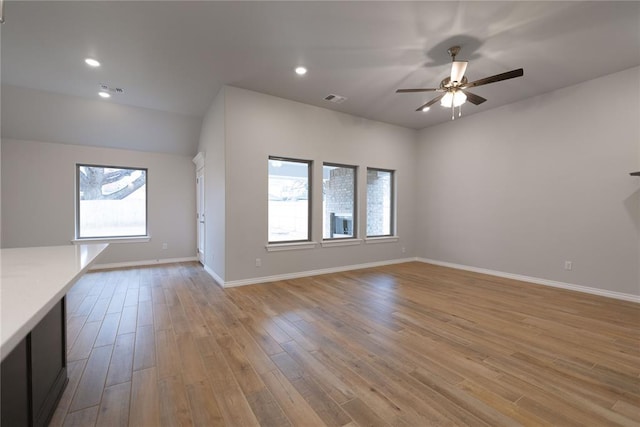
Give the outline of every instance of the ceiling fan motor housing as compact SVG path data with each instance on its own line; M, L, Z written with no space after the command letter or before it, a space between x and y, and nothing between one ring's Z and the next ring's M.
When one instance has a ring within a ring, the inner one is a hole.
M445 90L451 89L451 88L465 85L468 81L467 77L465 75L460 82L456 82L452 83L450 79L450 77L446 77L441 81L440 85L440 89ZM453 83L458 83L456 84Z

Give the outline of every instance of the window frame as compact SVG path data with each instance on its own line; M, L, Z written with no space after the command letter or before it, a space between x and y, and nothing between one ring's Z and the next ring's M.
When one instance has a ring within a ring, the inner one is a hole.
M99 164L75 163L76 167L75 210L75 241L94 241L119 239L126 240L132 239L130 240L144 239L149 237L149 217L148 200L149 191L148 168L127 166L120 166ZM106 236L80 237L80 172L80 167L108 168L109 169L120 169L139 170L144 171L145 177L145 233L138 235L120 235Z
M282 245L287 245L312 242L312 220L313 170L314 161L312 160L299 159L286 157L268 155L268 162L273 160L278 161L282 161L305 164L307 165L307 200L308 204L307 209L307 238L305 239L274 241L269 240L270 231L269 216L269 192L268 188L269 184L269 178L268 167L267 170L267 246Z
M353 170L353 208L352 219L353 223L352 227L353 231L352 236L344 237L332 237L324 238L324 223L325 213L323 210L322 219L322 228L323 226L322 241L324 242L337 241L341 241L353 239L353 240L358 239L358 175L359 167L356 165L351 165L329 162L323 162L322 166L323 168L323 177L324 175L324 166L354 169Z
M365 234L367 239L371 239L391 237L396 237L396 223L395 225L396 212L395 188L396 182L396 170L372 167L366 167L367 179L367 187L368 185L368 177L369 171L386 172L390 173L390 211L389 226L390 232L389 234L369 235L367 231L367 227L369 219L368 200L367 200L366 213ZM367 197L368 199L368 188L367 190Z

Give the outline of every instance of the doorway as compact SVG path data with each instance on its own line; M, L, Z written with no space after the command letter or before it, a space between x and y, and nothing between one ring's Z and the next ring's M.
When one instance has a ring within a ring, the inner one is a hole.
M196 226L197 234L197 259L203 266L205 263L205 229L206 225L205 220L205 178L204 157L204 153L199 153L193 160L196 165L196 216L197 222Z
M197 194L197 256L200 263L204 265L205 237L205 224L204 201L204 173L196 176Z

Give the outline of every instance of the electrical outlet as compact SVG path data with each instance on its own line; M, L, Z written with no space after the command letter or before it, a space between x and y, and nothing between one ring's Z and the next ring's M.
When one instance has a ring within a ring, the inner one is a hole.
M257 267L261 267L261 260L260 258L256 258L255 262L255 266Z
M572 269L572 261L565 261L564 265L564 269L568 271L571 271Z
M406 248L404 247L403 246L401 250L403 254L406 253Z
M164 250L168 249L168 245L167 243L163 243L162 245L162 249Z

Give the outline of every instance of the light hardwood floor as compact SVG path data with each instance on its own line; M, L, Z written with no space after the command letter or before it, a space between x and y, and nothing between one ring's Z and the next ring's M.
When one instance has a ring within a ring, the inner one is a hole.
M640 426L640 305L419 263L412 263L222 290L196 263L88 273L67 296L69 383L51 425L150 426L198 425L205 426L419 426L442 425L497 426L503 425L568 426Z

